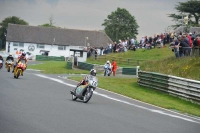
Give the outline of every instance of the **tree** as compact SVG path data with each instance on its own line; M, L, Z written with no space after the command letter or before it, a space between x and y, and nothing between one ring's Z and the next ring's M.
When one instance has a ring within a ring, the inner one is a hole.
M56 27L47 23L43 24L38 26L49 27Z
M188 22L189 26L200 26L199 24L200 14L200 1L198 0L189 0L191 1L183 2L179 2L178 5L175 5L175 9L180 13L178 14L168 14L168 17L171 17L173 22L174 20L176 24L171 26L175 29L183 25L184 21L183 23L183 18L187 16L188 16ZM195 21L192 20L194 19Z
M180 12L188 13L189 14L194 16L195 20L195 24L197 25L199 24L200 14L200 7L199 9L200 5L200 1L198 0L189 0L191 1L183 2L179 2L179 5L176 5L175 9L179 11Z
M6 40L7 31L8 23L15 24L28 25L28 22L27 22L23 20L18 17L14 16L10 17L8 17L3 20L0 24L0 39L2 40L3 48L5 48Z
M113 12L109 15L108 14L107 19L105 19L103 24L101 25L104 26L105 26L105 31L108 36L113 40L126 39L128 37L136 37L137 33L138 35L138 30L137 30L139 27L135 19L135 17L130 14L126 9L122 8L117 8L117 10Z
M49 27L57 27L52 24L56 24L54 23L53 22L53 18L51 14L51 17L49 19L49 23L46 23L38 26Z

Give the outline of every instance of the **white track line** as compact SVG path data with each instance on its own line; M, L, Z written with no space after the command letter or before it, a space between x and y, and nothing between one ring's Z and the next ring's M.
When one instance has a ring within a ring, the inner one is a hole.
M129 105L139 108L150 111L152 112L161 114L176 118L177 118L191 122L197 123L200 124L200 122L192 120L193 119L185 118L180 116L167 113L164 113L166 112L160 110L156 110L148 108L134 104L131 103L126 101L114 98L111 97L104 94L98 93L99 92L94 92L94 94L104 97L108 99L123 103ZM77 86L67 83L64 82L64 81L54 78L48 77L44 75L38 74L34 74L37 76L51 80L55 81L62 84L72 87L76 87Z

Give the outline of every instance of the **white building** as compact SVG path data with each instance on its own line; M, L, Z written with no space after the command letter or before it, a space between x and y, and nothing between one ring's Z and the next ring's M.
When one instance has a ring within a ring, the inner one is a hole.
M79 56L79 61L86 61L86 57L85 59L81 58L81 56L83 57L87 56L87 52L83 52L83 54L80 54L80 51L84 51L84 49L88 46L92 47L96 47L98 48L102 46L107 47L107 43L112 43L112 41L104 32L96 31L79 30L73 29L65 29L48 27L34 26L20 25L12 24L8 24L7 34L6 41L6 52L9 53L16 54L22 51L29 53L35 57L36 55L40 55L45 54L49 56L55 56L59 57L62 56L67 57L71 57L72 55ZM72 51L77 50L76 54Z

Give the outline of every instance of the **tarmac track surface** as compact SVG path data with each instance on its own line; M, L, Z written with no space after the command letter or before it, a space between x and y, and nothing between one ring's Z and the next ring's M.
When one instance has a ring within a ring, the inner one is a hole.
M122 96L100 89L96 89L94 94L90 101L86 104L81 101L72 101L69 91L78 83L61 77L59 79L58 75L45 75L38 72L26 70L24 76L20 76L19 79L14 79L12 72L8 73L5 68L0 70L0 133L81 133L85 132L90 133L198 133L200 130L200 119L183 115L134 100Z

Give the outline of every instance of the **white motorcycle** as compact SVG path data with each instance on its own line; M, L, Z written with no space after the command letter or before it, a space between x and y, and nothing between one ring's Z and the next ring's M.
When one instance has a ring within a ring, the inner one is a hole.
M112 69L108 67L110 66L106 65L104 67L104 76L110 76L112 71L110 70Z
M80 85L80 86L76 88L75 93L72 93L71 91L72 96L72 100L74 101L77 100L78 97L81 101L82 99L84 103L87 103L91 98L93 94L93 92L98 85L98 80L94 75L93 77L92 75L88 77L88 81L86 85Z

